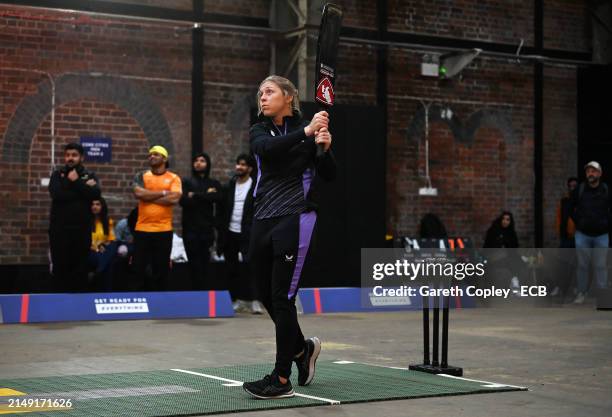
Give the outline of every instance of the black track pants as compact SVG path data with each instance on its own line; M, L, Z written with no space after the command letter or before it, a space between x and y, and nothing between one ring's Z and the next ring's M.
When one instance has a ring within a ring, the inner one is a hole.
M274 322L276 331L276 356L275 373L286 378L290 377L293 358L303 350L305 341L298 322L295 301L300 279L308 253L316 218L315 211L269 219L254 220L251 231L250 260L261 300Z

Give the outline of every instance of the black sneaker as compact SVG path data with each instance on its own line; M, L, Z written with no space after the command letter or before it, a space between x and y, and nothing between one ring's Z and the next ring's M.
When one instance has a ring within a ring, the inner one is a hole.
M321 342L317 337L313 337L306 340L306 345L303 354L298 358L293 359L298 369L298 384L301 386L305 386L310 384L314 378L315 372L316 361L321 350Z
M243 389L252 396L259 399L274 399L289 398L294 396L294 391L291 382L288 380L286 384L281 383L277 375L274 373L270 375L266 375L263 379L252 382L245 382L243 385Z

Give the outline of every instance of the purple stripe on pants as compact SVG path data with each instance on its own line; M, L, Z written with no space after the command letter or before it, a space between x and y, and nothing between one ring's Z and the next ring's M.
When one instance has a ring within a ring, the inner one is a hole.
M261 162L259 157L256 153L255 155L257 166L257 178L256 183L253 194L253 197L256 197L257 192L260 181L261 175Z
M296 292L310 244L312 235L316 221L317 215L315 211L300 214L299 237L299 243L296 263L289 290L288 297L290 299L294 296Z
M314 174L313 170L309 168L310 169L306 169L302 176L302 181L303 187L304 197L305 199L308 195Z

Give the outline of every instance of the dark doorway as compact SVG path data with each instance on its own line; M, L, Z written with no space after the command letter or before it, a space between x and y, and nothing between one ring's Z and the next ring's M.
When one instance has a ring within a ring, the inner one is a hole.
M578 98L577 102L578 130L578 172L580 180L584 180L584 165L592 160L597 160L603 167L603 180L609 184L612 178L610 174L612 167L612 66L596 66L578 69Z

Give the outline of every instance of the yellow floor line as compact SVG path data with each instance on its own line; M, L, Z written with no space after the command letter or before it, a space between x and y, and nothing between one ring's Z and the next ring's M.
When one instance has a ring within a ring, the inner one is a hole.
M26 395L28 394L18 391L8 388L0 388L0 396L19 396Z

